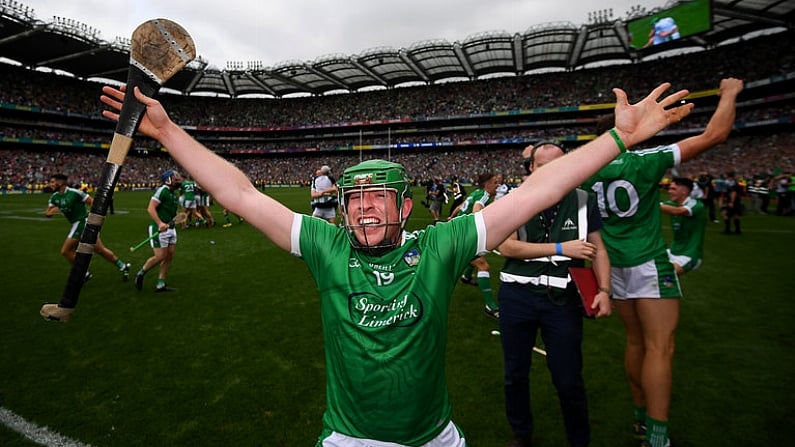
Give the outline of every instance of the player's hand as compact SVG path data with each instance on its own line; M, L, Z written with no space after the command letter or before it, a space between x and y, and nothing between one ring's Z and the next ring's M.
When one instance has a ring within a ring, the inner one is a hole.
M595 314L595 318L598 318L610 316L612 312L612 304L609 295L603 291L599 291L594 298L592 305L592 309L598 309L597 313Z
M694 106L692 103L684 103L674 106L689 94L689 90L680 90L657 101L666 90L670 88L671 83L663 83L652 91L649 95L636 104L630 106L626 93L621 89L614 87L613 91L616 96L615 121L616 131L626 146L629 147L646 140L672 124L677 123L691 112Z
M143 94L137 86L134 90L136 99L146 106L146 112L140 122L138 130L143 134L158 140L162 129L172 123L165 110L162 106L159 101L148 97ZM100 101L114 109L102 111L103 116L115 121L119 120L119 112L122 106L126 89L125 84L119 88L115 88L111 86L104 86L102 90L104 94L100 97Z
M593 244L586 241L578 240L572 240L561 243L562 254L571 258L590 260L594 259L597 249L596 245Z
M737 95L743 90L744 84L742 80L735 78L723 78L720 83L720 89L718 95L722 96L726 94Z

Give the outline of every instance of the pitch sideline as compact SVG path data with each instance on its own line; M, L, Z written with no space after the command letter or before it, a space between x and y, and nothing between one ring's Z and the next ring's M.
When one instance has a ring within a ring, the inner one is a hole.
M0 407L0 422L13 431L18 433L27 439L40 445L48 447L89 447L91 446L50 431L47 427L42 427L27 421L4 407Z

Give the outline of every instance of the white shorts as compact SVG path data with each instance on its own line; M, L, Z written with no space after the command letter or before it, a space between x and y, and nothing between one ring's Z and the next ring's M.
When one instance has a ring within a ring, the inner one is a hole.
M174 228L170 228L165 231L160 232L158 236L153 239L150 243L152 248L166 248L171 245L176 245L177 241L177 233Z
M328 437L322 440L320 446L325 447L406 447L401 444L364 439L350 437L333 431ZM466 447L466 441L461 435L454 423L450 421L443 431L436 438L424 444L420 447Z
M613 298L618 300L644 298L678 298L682 295L678 279L672 263L667 259L667 253L639 265L631 267L611 267L611 287L613 291Z
M316 207L313 212L312 216L321 218L326 219L336 218L336 208L330 207L332 208L324 208Z
M680 266L686 272L698 269L702 263L702 259L694 259L688 256L682 255L673 255L669 249L667 252L670 262L674 263Z

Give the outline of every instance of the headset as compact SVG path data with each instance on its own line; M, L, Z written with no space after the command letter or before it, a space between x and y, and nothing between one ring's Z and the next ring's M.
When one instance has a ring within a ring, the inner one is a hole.
M522 161L522 165L527 175L531 174L530 167L534 161L534 157L538 149L543 146L548 145L552 145L558 147L562 151L564 155L570 150L559 142L554 140L541 140L532 146L530 157L524 158Z

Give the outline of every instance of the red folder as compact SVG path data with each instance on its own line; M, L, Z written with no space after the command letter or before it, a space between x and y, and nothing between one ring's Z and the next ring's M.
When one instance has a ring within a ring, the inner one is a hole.
M598 284L592 268L588 267L569 267L569 272L571 277L574 282L582 300L585 316L590 317L594 317L598 310L591 307L598 292Z

